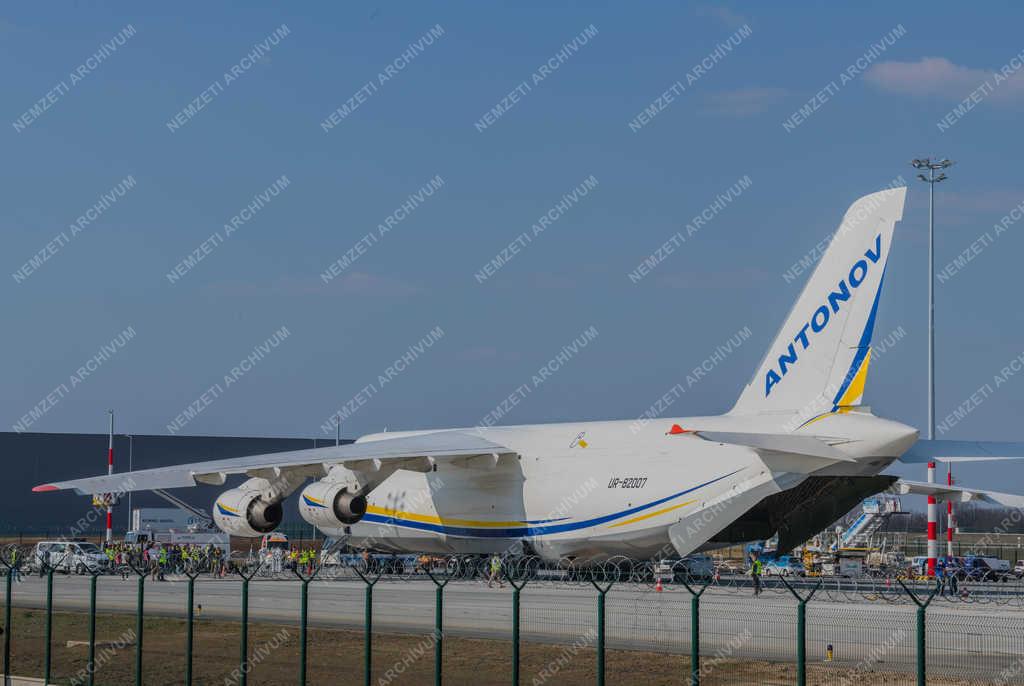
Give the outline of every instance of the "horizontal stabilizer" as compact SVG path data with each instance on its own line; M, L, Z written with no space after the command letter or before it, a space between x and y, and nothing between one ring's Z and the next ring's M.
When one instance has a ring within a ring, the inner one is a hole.
M776 453L783 453L800 456L813 457L842 462L855 462L856 460L844 454L816 437L796 434L752 433L708 431L697 431L698 435L708 440L724 443L749 447L759 451L768 451Z
M899 460L904 463L949 462L967 462L1024 459L1024 442L932 440L920 439Z
M1024 496L943 484L900 480L893 486L900 495L913 494L934 496L938 502L982 502L1016 508L1024 508Z

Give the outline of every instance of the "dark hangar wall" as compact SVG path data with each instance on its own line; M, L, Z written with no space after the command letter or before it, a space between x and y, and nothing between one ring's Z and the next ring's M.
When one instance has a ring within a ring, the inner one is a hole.
M53 535L70 526L92 509L90 498L70 492L32 493L31 488L40 484L106 473L108 436L104 434L73 434L0 432L0 459L3 465L4 494L0 502L0 535L41 532ZM330 446L335 439L268 438L148 435L136 435L131 438L132 464L134 470L213 459ZM184 500L209 512L212 502L219 492L240 482L242 478L233 478L224 486L202 486L171 491ZM127 472L129 463L129 436L114 435L115 472ZM132 507L170 507L168 503L152 493L138 492L132 495ZM126 498L114 510L114 527L116 532L123 532L129 524L129 512ZM302 522L290 498L285 507L285 524ZM105 525L105 518L101 517L92 532L99 532Z

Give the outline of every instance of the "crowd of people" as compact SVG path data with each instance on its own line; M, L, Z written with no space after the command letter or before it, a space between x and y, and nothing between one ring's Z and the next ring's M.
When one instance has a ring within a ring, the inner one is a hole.
M298 570L308 576L312 574L319 562L319 552L313 548L302 548L294 545L287 549L283 547L276 547L259 552L262 558L259 562L271 573L281 573L287 571Z
M223 577L229 572L229 561L221 548L213 545L174 544L149 542L141 545L135 545L124 543L115 543L103 546L103 550L109 561L109 568L118 571L123 578L127 578L133 573L145 572L154 580L164 580L166 574L209 573L216 577Z
M232 573L232 564L254 564L266 568L268 573L281 573L296 569L310 576L318 563L318 553L317 549L292 546L288 549L277 548L251 553L247 559L232 560L221 548L214 545L173 544L149 542L143 545L115 544L103 547L112 569L118 570L125 579L134 571L146 570L154 580L164 580L166 574L179 575L186 573L207 573L220 579Z

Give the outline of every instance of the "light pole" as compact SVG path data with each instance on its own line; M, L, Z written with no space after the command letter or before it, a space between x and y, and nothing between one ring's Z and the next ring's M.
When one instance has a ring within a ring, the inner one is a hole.
M934 172L950 167L954 162L948 159L944 159L932 162L931 158L913 159L912 164L918 170L928 170L927 176L923 173L918 173L918 179L929 184L929 281L928 296L929 300L928 321L929 336L928 363L928 440L934 439L935 421L934 382L934 185L949 178L941 170L938 176Z
M128 435L129 441L129 475L133 470L133 435ZM132 528L132 498L131 491L128 491L128 506L129 522L126 531L131 530Z
M917 178L929 184L929 199L928 298L929 302L928 317L928 411L927 436L929 440L934 440L935 424L934 342L934 186L948 178L942 170L951 166L954 162L945 158L933 161L931 158L913 159L911 163L914 168L922 171ZM928 576L934 576L937 556L937 503L934 495L928 495ZM935 483L935 463L931 461L928 465L928 482ZM947 525L952 523L951 501L947 508ZM951 471L946 480L951 483ZM950 538L949 549L952 546ZM934 174L938 169L939 175ZM924 170L929 171L926 176Z

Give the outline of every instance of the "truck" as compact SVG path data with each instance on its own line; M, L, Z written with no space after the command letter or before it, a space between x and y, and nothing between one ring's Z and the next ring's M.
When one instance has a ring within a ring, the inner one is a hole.
M963 558L962 568L958 573L958 578L979 581L1007 581L1012 573L1009 561L992 557L982 556L967 556Z
M182 545L203 546L212 545L222 551L225 556L230 555L230 538L227 534L219 533L197 533L186 531L181 532L175 531L130 531L125 533L124 542L130 545L140 545L150 542L172 545Z

